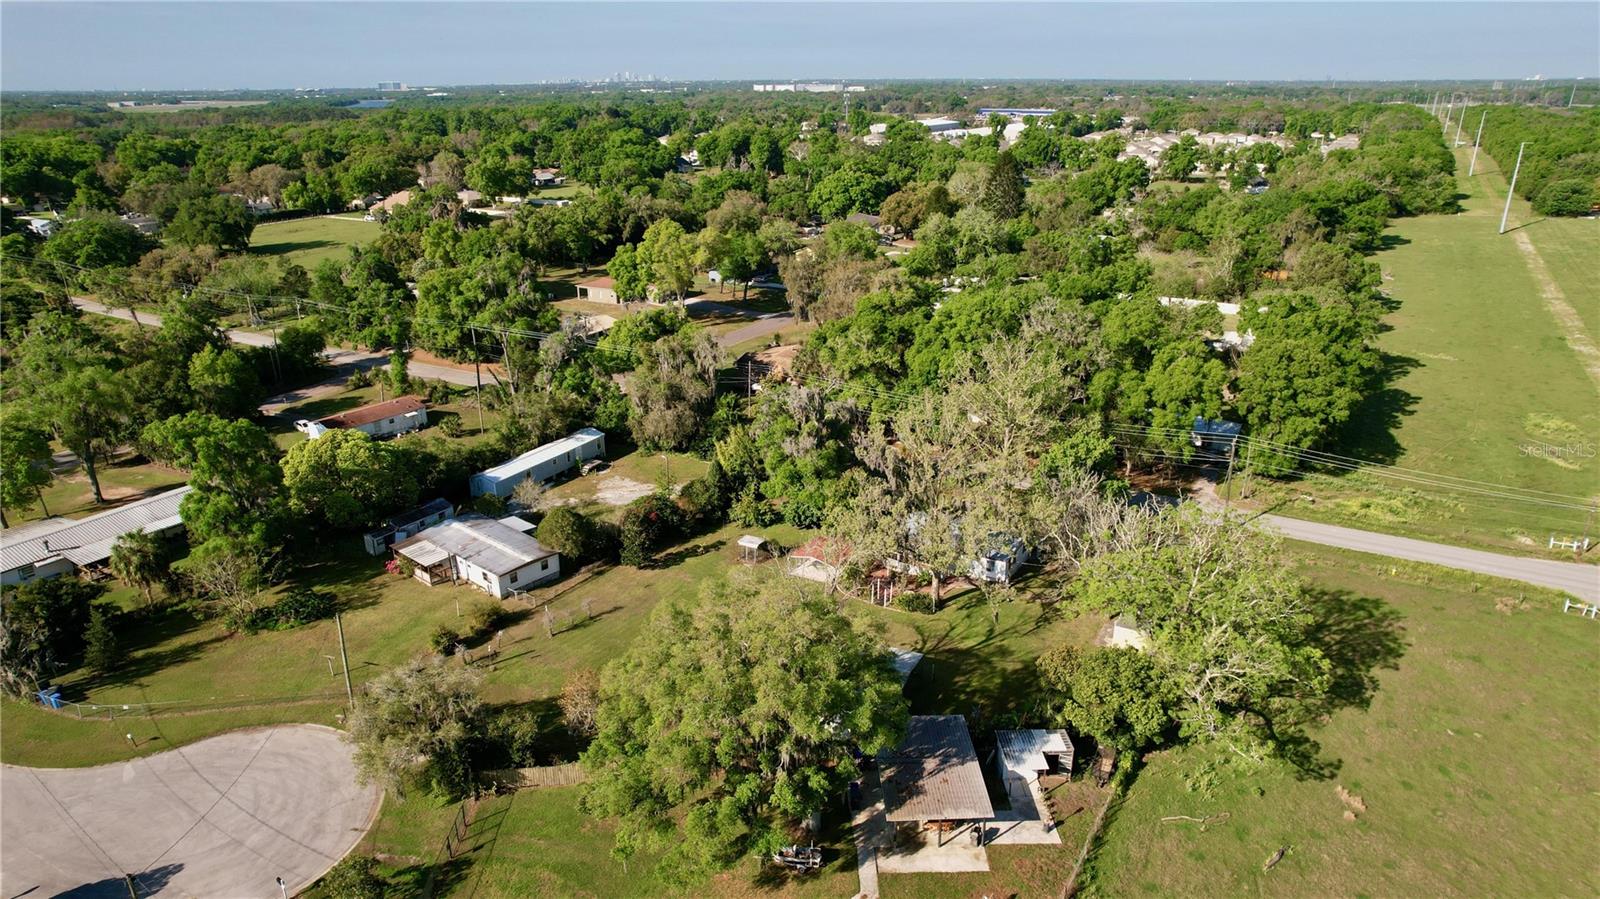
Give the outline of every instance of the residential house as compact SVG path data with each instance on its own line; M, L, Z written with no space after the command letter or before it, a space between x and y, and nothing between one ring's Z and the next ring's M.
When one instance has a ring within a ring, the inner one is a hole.
M437 498L418 507L388 518L382 526L363 535L363 540L367 553L376 556L383 555L390 547L409 538L434 525L454 517L455 506L443 498Z
M835 583L841 575L850 551L849 545L835 539L824 536L818 536L790 552L787 557L787 574L826 584Z
M924 119L917 119L918 124L922 125L930 132L935 133L962 128L962 123L953 119L942 117L932 117Z
M359 430L375 437L386 437L414 431L426 426L428 422L426 402L419 396L403 396L387 401L363 406L313 421L301 420L295 422L295 427L313 440L332 430L343 429Z
M532 180L533 185L540 188L562 186L565 182L565 178L561 176L559 168L540 168L533 171Z
M503 498L511 496L517 484L530 478L542 484L590 459L603 457L606 451L604 433L594 428L585 428L558 440L548 443L499 465L473 475L470 480L470 491L472 496L492 495Z
M559 555L541 544L529 534L534 526L516 517L498 519L472 514L443 521L395 545L394 552L415 566L414 576L430 586L447 581L454 583L463 582L501 599L559 577Z
M362 210L371 209L377 207L384 199L382 195L377 193L370 193L360 197L352 199L347 205L349 209L356 210Z
M412 190L406 189L397 192L371 205L367 208L381 210L387 213L391 213L398 208L409 203L413 195Z
M139 233L147 235L156 235L161 229L161 222L156 217L140 213L128 213L120 216L121 221L135 228Z
M109 560L113 545L123 535L137 530L160 536L172 535L182 527L179 509L181 501L191 488L186 486L79 519L52 518L0 532L0 584L13 585L70 573L76 570L98 568Z
M614 279L609 276L601 276L575 284L578 299L602 303L618 303L622 302L616 290Z

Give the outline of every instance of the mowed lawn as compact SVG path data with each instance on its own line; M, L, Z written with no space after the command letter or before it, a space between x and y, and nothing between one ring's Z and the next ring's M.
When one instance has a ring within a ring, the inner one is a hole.
M260 224L252 232L251 251L257 254L280 257L299 264L309 270L325 259L344 259L349 247L366 244L379 236L379 223L363 221L359 216L312 216L304 218Z
M1563 612L1556 594L1343 552L1295 545L1303 574L1325 591L1323 605L1341 607L1341 643L1352 658L1380 658L1397 649L1399 657L1378 668L1369 706L1341 708L1311 734L1336 769L1329 778L1299 778L1292 768L1274 764L1257 771L1224 766L1212 789L1189 789L1185 780L1209 757L1200 751L1164 752L1152 756L1111 818L1092 864L1092 896L1591 896L1600 894L1600 866L1577 844L1600 829L1600 703L1593 672L1599 631L1595 622ZM1207 826L1161 818L1228 816ZM1337 794L1342 787L1366 808L1357 811ZM1283 846L1286 854L1269 872L1262 867Z
M1505 185L1490 163L1491 172L1461 179L1465 212L1397 220L1387 232L1395 245L1375 256L1385 273L1385 287L1399 303L1378 342L1395 375L1357 416L1351 439L1334 451L1422 471L1555 494L1550 502L1580 505L1600 487L1600 395L1546 305L1513 234L1496 235ZM1501 549L1544 550L1549 536L1571 537L1583 533L1585 512L1369 477L1313 479L1268 492L1288 513L1428 538ZM1600 222L1541 220L1525 229L1573 308L1587 307L1591 330L1600 300L1595 268L1600 257ZM1513 204L1512 224L1531 219L1525 204Z

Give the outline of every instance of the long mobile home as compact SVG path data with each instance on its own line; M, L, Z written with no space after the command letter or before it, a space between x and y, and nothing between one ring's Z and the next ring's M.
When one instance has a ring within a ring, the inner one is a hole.
M494 467L473 475L469 482L472 496L492 495L503 498L511 496L517 484L528 478L544 482L591 459L605 456L605 434L596 428L584 428L566 437L541 446Z

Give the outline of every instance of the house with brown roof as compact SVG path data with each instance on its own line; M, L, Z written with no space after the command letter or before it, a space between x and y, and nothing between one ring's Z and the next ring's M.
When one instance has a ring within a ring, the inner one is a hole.
M409 395L382 402L370 404L312 421L300 420L295 422L295 427L314 440L331 430L342 429L360 430L374 437L386 437L405 433L425 427L428 421L426 403L421 397Z

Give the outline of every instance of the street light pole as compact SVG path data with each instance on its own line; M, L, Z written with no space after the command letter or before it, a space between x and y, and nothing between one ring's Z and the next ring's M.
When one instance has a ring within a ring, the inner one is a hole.
M287 899L287 888L286 883L282 877L278 876L276 879L276 883L280 888L283 899Z
M1469 166L1469 177L1472 176L1475 170L1475 164L1478 154L1481 142L1481 136L1486 118L1487 110L1485 109L1481 116L1475 139L1473 152Z
M1523 156L1523 151L1527 142L1520 142L1517 160L1509 187L1505 205L1498 233L1501 234L1505 233L1511 203L1517 178L1520 171L1520 166Z

